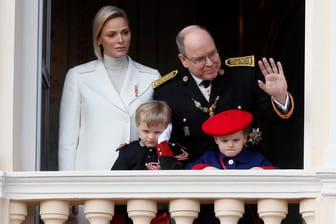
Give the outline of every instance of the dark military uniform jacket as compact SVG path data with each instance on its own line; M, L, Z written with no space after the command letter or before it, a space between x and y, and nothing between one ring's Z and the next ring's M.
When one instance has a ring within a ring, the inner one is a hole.
M183 165L182 161L187 159L188 154L183 147L177 144L171 143L166 144L170 149L172 153L172 156L158 156L158 148L160 144L159 143L155 149L155 147L151 148L144 146L140 140L138 140L125 145L118 149L119 155L112 167L111 170L149 170L160 169L164 170L179 169L183 169Z
M229 109L242 109L253 113L255 123L260 118L272 118L276 117L276 119L289 117L293 110L294 104L290 95L291 107L289 113L283 114L276 108L272 102L271 97L259 88L257 81L259 79L263 80L262 75L254 66L254 57L250 56L247 63L239 63L236 65L234 61L226 61L224 68L224 72L220 72L216 78L212 81L210 98L209 102L205 99L195 81L188 70L184 69L174 71L164 76L153 83L154 93L153 98L156 100L165 100L173 110L173 127L171 140L181 144L187 148L189 153L189 162L198 159L206 150L212 150L217 148L212 136L206 135L201 129L202 124L210 115L211 110L216 113Z

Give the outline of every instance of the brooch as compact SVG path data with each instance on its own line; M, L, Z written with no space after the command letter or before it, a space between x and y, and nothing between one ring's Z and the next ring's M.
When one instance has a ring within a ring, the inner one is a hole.
M255 145L259 143L262 139L262 133L259 128L252 128L252 130L250 134L249 133L248 142L251 143L253 145Z

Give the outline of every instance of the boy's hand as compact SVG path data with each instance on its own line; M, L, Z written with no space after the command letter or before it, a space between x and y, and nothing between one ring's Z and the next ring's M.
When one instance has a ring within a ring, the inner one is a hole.
M172 125L173 124L169 123L166 128L161 134L158 139L158 143L160 144L160 143L165 141L169 141L169 140L171 136L172 129Z

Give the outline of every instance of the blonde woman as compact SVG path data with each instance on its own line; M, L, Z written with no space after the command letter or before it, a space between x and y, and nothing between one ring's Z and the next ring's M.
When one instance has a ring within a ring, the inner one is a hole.
M104 6L97 13L93 22L93 47L97 59L70 69L67 73L63 89L60 110L59 147L59 170L109 170L119 154L114 150L122 143L129 142L138 138L134 118L136 109L139 105L152 99L153 90L151 86L152 82L160 77L158 70L146 66L132 60L128 53L131 42L131 32L127 15L123 10L115 6Z

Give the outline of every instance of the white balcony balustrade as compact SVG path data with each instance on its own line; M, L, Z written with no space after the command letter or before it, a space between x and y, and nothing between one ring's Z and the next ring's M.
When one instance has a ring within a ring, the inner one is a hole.
M113 217L115 205L127 205L127 215L132 219L134 224L150 224L151 220L157 215L159 205L164 205L176 224L191 224L199 215L201 204L208 204L213 205L215 214L222 224L235 224L244 214L244 205L249 204L255 204L260 218L267 224L279 224L288 217L288 204L298 204L298 215L303 223L310 224L336 223L334 216L331 211L336 207L336 172L310 172L302 170L261 170L189 171L182 170L180 171L124 171L88 172L0 172L1 188L0 187L1 203L0 218L2 224L25 224L35 216L34 208L38 208L40 218L46 224L62 224L68 219L71 206L80 205L84 206L84 214L91 224L109 224Z

